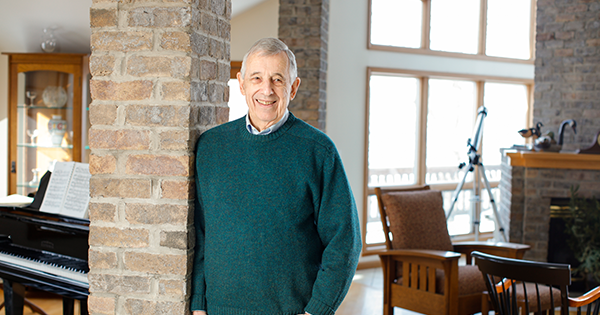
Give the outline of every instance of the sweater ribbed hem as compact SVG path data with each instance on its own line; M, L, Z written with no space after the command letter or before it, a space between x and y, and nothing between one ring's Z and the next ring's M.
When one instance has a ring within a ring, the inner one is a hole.
M306 312L312 315L334 315L335 313L333 309L329 306L313 298L309 301L309 302L307 306L305 308L305 312Z
M213 315L295 315L304 314L303 310L298 311L278 313L274 313L259 311L243 309L232 308L224 307L212 307L208 309L208 314Z

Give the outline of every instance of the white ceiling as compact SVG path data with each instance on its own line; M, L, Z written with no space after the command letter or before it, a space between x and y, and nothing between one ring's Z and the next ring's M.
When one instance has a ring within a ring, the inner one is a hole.
M60 52L89 53L90 47L89 11L93 0L0 0L0 48L0 52L41 52L40 43L44 28L54 27ZM232 0L232 17L233 17L265 0Z

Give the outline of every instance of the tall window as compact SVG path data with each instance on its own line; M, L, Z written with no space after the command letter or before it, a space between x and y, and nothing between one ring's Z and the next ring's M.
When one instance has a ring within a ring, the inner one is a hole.
M366 245L384 242L376 199L372 194L372 187L426 185L442 191L445 209L449 211L454 191L466 175L466 181L448 220L450 235L457 235L474 233L473 219L478 216L481 220L479 233L491 232L496 228L493 211L487 190L480 186L477 192L481 202L473 203L473 178L476 172L467 172L466 168L459 168L460 163L469 163L467 140L473 137L476 127L476 116L483 105L487 111L481 129L483 136L479 150L495 201L500 196L497 188L500 178L500 149L525 142L517 131L528 125L528 117L531 82L517 80L500 82L493 78L471 79L466 76L452 78L450 74L436 76L411 71L371 68L369 74L367 173L367 208Z
M483 136L479 150L494 200L498 205L501 155L500 149L526 142L516 131L530 126L533 79L518 79L503 76L502 71L487 73L468 74L472 69L451 70L460 72L438 72L370 67L368 73L366 172L365 185L365 238L367 250L384 242L376 197L372 188L379 186L406 186L427 185L442 192L445 210L449 212L454 193L463 177L465 182L448 219L449 234L456 236L490 232L496 229L493 210L487 190L481 182L473 180L479 178L479 167L472 173L458 166L469 162L467 140L473 136L478 110L484 105L488 113L482 126ZM533 29L535 0L369 0L368 49L383 50L396 55L386 55L386 58L402 60L408 54L426 55L447 62L447 57L466 59L462 64L478 69L481 62L533 65ZM473 224L478 216L481 220L479 224Z
M486 58L507 58L525 60L533 60L532 30L533 18L533 0L401 0L370 0L370 15L369 48L374 49L398 51L416 50L420 53L433 54L461 55L467 57L479 56Z

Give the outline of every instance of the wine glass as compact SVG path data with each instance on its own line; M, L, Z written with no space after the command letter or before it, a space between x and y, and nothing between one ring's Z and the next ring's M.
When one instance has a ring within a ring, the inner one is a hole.
M35 144L35 138L39 136L39 130L35 129L33 130L26 130L27 135L31 138L31 143L32 145Z
M27 91L26 94L27 98L29 98L29 105L32 106L34 105L34 100L36 97L37 96L37 92L33 91Z
M37 169L32 169L31 172L33 173L33 177L31 181L28 182L28 185L31 186L37 186L39 183L39 177L40 169L39 169L35 168Z

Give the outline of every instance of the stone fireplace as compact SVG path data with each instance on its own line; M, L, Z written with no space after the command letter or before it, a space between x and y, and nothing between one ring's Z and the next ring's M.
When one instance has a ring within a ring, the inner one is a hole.
M547 257L550 225L550 206L552 198L569 198L571 187L579 186L579 195L585 197L600 197L600 155L564 153L527 152L504 151L503 154L500 204L499 205L499 216L508 233L510 242L524 243L531 246L531 250L523 258L540 261L546 261Z
M553 131L557 136L559 127L565 119L577 120L577 135L570 130L565 131L563 150L575 150L589 147L600 130L600 88L598 71L600 63L600 2L587 0L536 0L535 65L535 81L533 111L533 123L543 122L542 132ZM503 152L503 159L499 213L502 224L508 231L510 241L526 243L533 247L524 258L542 261L547 260L550 214L550 202L552 198L569 198L571 186L580 185L579 193L584 197L600 196L600 155L528 152Z

